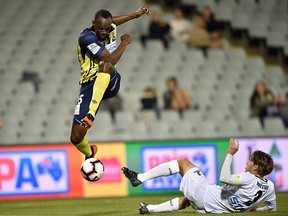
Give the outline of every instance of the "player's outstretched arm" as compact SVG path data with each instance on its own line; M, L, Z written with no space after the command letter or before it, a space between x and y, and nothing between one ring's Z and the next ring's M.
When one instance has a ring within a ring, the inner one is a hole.
M227 151L227 154L223 164L222 167L220 174L220 181L226 183L230 184L234 184L237 183L233 181L235 181L235 178L232 178L231 171L232 156L238 151L239 147L239 143L238 141L231 138L230 141L230 145Z
M144 14L149 14L150 12L149 8L147 7L141 6L143 7L141 7L135 12L130 14L117 16L113 16L112 19L117 26L122 24L128 21L139 17L143 15Z

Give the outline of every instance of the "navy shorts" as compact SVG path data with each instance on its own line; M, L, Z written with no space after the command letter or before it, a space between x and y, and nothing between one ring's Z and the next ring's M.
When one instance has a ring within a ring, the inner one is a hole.
M74 114L73 119L73 124L80 124L81 119L83 119L88 112L89 111L89 107L92 97L93 91L93 87L94 83L97 78L96 79L88 83L83 84L80 89L80 92L78 101L76 105ZM120 88L121 75L120 77L120 75L116 70L114 74L113 74L109 84L108 87L105 92L102 100L114 97L118 92Z

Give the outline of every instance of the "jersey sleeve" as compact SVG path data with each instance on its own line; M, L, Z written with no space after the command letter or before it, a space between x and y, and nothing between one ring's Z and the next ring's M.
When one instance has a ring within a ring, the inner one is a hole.
M264 202L265 206L266 208L267 206L268 211L276 211L276 197L274 185L273 183L270 183L269 188L270 192L269 196L268 196L266 201Z
M256 208L256 211L276 211L276 195L275 198L274 198L270 200L265 201L264 204L266 206L262 207Z
M92 33L89 33L84 35L79 38L78 42L82 50L84 50L89 53L89 54L95 58L99 58L103 51L104 51L105 47L105 46L99 43L96 35Z
M228 154L227 154L223 164L222 167L220 175L220 181L227 184L232 185L237 185L235 186L244 185L250 182L249 174L245 173L237 174L233 174L232 176L231 171L232 155Z
M228 184L237 186L246 185L250 183L251 181L251 174L246 172L245 173L235 174L231 175L230 179L226 182Z

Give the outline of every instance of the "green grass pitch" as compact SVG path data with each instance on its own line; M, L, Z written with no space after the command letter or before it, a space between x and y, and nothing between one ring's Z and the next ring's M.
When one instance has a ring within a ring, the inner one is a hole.
M55 200L22 201L0 201L0 216L20 215L35 216L47 215L60 216L72 215L83 216L96 216L101 215L105 216L132 215L139 215L137 208L140 202L144 201L148 203L157 203L166 201L176 196L132 196L134 197L120 198L105 198L77 199ZM240 215L283 216L288 215L288 193L277 193L277 212L259 212L237 213L229 214L230 216ZM152 214L161 216L170 215L177 215L182 216L187 215L196 214L191 207L181 211L170 213L164 213Z

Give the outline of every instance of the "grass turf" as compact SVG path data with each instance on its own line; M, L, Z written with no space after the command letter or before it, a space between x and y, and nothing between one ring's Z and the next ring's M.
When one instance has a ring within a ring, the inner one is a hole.
M4 201L0 202L0 215L26 215L31 216L52 215L54 216L59 215L63 216L67 215L90 216L102 215L106 216L129 215L139 215L137 208L140 202L144 201L145 202L154 204L168 200L175 196L136 196L138 197L116 198L73 199L61 200L48 200L26 201ZM238 213L228 214L231 215L256 215L267 216L265 215L281 216L288 215L288 207L287 203L288 197L288 193L277 193L277 212L256 212ZM191 207L184 210L172 213L163 213L153 214L162 216L169 215L187 215L196 214Z

